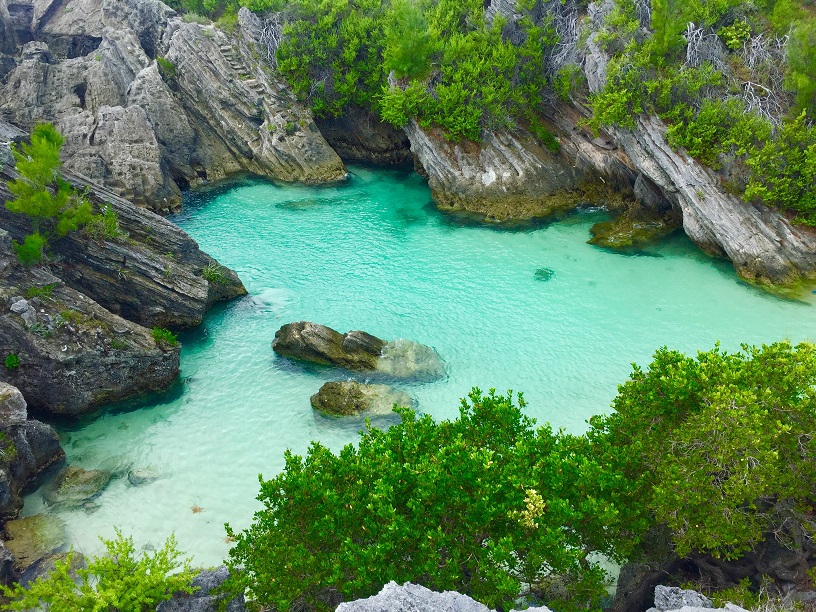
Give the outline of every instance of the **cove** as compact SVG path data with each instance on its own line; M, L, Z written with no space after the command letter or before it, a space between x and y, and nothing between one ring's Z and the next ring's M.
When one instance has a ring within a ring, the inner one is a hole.
M269 343L282 324L307 319L342 331L361 329L385 339L406 338L434 347L446 362L447 378L435 382L394 384L416 398L418 409L439 419L456 417L459 401L474 386L524 392L530 416L579 433L590 415L605 412L633 362L646 366L654 350L664 345L690 353L711 348L718 339L725 349L788 338L795 342L816 337L816 309L813 302L784 301L740 282L728 263L710 259L680 235L640 254L621 255L586 244L591 224L605 218L603 212L587 211L550 225L509 230L463 222L435 211L425 180L413 173L352 167L349 181L331 186L280 185L250 178L213 191L186 194L185 212L174 218L203 248L239 274L250 295L211 312L201 328L182 335L182 379L171 392L135 405L113 407L93 421L59 428L69 462L87 469L126 467L153 470L160 479L133 487L126 477L115 479L90 508L57 512L68 528L69 545L86 554L100 552L98 536L113 537L114 526L133 536L138 547L158 547L171 532L197 565L219 564L229 549L222 524L244 529L257 509L258 473L270 477L282 468L285 448L303 454L314 439L336 450L357 438L364 421L327 418L313 412L308 399L325 382L349 377L344 371L296 366L274 355ZM25 516L48 510L39 491L26 498Z

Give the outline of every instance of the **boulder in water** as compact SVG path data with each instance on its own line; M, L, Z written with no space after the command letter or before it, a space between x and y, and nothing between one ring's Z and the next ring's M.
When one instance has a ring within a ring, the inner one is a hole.
M402 406L411 406L413 402L408 394L386 385L378 384L363 384L356 381L338 381L325 383L316 394L311 397L310 401L313 408L321 412L332 415L355 416L361 414L372 415L386 415L391 413L395 404Z
M78 507L98 496L111 480L111 473L103 470L87 470L74 466L69 466L62 472L48 488L44 495L45 501L53 505L61 505Z
M355 370L374 370L384 344L380 339L361 331L351 331L344 335L329 327L309 322L297 322L283 325L276 333L271 347L276 353L289 358L318 364L337 366Z
M5 523L5 531L11 539L5 544L16 559L15 567L18 571L23 572L35 563L50 555L63 546L65 539L65 528L63 522L51 515L40 514L11 521Z
M138 486L149 484L157 480L161 477L157 471L151 468L138 468L136 469L132 469L128 474L128 480L131 485Z
M324 365L337 366L352 370L375 371L397 378L435 379L445 375L444 363L433 348L408 340L400 339L388 342L362 331L351 331L344 335L329 327L309 322L297 322L284 325L276 332L272 347L277 354L292 359Z

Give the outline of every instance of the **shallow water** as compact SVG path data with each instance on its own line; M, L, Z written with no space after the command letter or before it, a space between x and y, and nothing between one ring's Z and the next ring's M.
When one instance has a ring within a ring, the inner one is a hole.
M283 323L307 319L343 330L362 329L386 339L403 337L434 346L446 362L448 377L437 382L400 385L416 398L418 408L441 419L456 416L460 399L473 386L524 391L529 415L579 433L590 415L606 410L634 360L645 366L654 350L663 344L688 352L710 348L718 338L726 348L787 338L796 341L816 337L816 309L812 303L781 301L739 281L729 264L708 259L682 236L637 255L614 254L586 244L589 229L604 213L586 212L547 226L510 231L463 223L435 211L426 183L415 174L354 168L350 180L341 186L309 187L247 180L218 191L188 195L185 212L174 219L211 254L238 272L251 295L212 311L201 329L182 335L182 381L165 396L112 410L89 424L62 429L61 437L70 462L91 469L110 461L161 471L162 479L136 488L117 478L97 500L97 509L59 512L68 527L71 545L86 553L99 551L98 535L112 536L114 525L134 536L138 546L159 546L172 531L197 564L219 564L228 551L223 523L245 528L257 508L258 473L270 477L282 468L285 448L303 453L312 439L336 449L355 440L363 422L325 418L313 412L308 401L324 381L348 377L343 371L297 367L274 355L269 344ZM43 510L41 498L37 492L26 500L26 515Z

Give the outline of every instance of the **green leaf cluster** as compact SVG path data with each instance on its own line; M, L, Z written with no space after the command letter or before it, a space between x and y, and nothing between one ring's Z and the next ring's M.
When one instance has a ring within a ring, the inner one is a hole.
M692 358L666 348L657 351L648 371L635 366L629 381L619 387L612 415L592 418L588 434L594 454L629 485L627 513L631 521L648 520L669 526L676 551L680 556L695 551L735 560L772 532L780 540L801 538L802 528L813 530L810 517L816 488L816 349L815 345L781 342L759 347L743 346L743 352L729 354L718 347Z
M77 230L95 219L90 203L83 194L76 191L60 174L61 163L59 155L64 139L51 123L39 123L32 131L30 143L24 143L13 151L19 178L8 182L8 189L15 198L5 203L10 212L26 215L31 221L33 231L20 243L14 242L14 247L21 262L26 265L37 263L43 260L50 238L65 236L68 232Z
M21 610L39 609L44 606L53 612L74 612L80 610L88 612L147 612L155 609L157 604L170 599L174 593L192 593L195 589L190 585L196 573L190 567L190 561L182 559L182 554L177 550L175 538L171 536L160 550L137 557L132 538L124 538L118 529L114 540L103 540L107 554L91 559L86 569L77 570L78 583L72 574L70 558L56 562L54 572L45 579L39 578L26 588L19 585L8 587L0 586L1 593L11 601L2 607L6 610Z
M618 560L624 547L613 550L606 535L621 519L613 495L620 487L619 478L586 452L586 440L539 426L523 414L524 398L474 391L462 403L458 419L440 422L401 408L402 422L385 431L367 427L357 447L349 444L337 454L314 442L304 458L287 452L285 470L270 481L261 479L260 500L265 507L255 514L253 525L240 534L226 526L235 543L228 562L234 575L232 589L247 590L258 603L285 610L306 605L324 609L333 591L348 599L373 595L389 580L417 582L435 590L457 589L492 607L510 607L523 586L541 591L565 579L577 601L561 601L559 610L597 609L604 590L605 573L588 552L601 551Z
M167 345L173 347L178 346L179 342L176 334L165 328L153 327L151 330L151 334L157 345Z

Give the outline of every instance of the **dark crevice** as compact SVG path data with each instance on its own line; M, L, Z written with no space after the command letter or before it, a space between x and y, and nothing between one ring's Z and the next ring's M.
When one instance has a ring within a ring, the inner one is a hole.
M81 108L84 110L86 109L86 95L87 87L85 83L81 83L75 87L73 91L76 96L78 97Z

